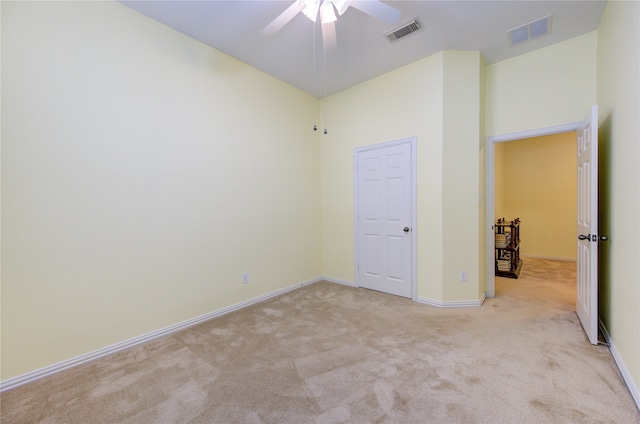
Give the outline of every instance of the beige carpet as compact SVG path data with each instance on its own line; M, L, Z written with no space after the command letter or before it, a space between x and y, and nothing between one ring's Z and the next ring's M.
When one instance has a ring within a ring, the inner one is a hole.
M385 294L323 282L314 284L175 334L8 391L1 396L1 423L492 423L640 423L640 415L606 347L589 345L575 314L575 272L573 263L525 259L520 280L497 278L497 296L478 308L440 309Z

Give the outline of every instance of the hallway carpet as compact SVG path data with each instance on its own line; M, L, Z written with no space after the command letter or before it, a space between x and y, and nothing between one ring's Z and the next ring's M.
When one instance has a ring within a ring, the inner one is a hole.
M1 396L1 423L524 423L640 423L640 414L606 346L590 346L575 313L575 263L526 258L520 279L496 278L496 298L487 299L480 308L435 308L391 295L324 282L316 283L191 328L5 392Z

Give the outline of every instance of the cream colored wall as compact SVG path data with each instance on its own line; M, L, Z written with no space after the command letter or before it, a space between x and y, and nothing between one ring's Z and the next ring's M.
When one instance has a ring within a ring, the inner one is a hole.
M598 96L600 127L600 232L609 236L609 242L600 243L600 317L611 337L615 350L628 369L625 378L631 379L634 385L636 402L640 405L640 263L640 225L638 221L640 214L640 105L640 2L609 1L606 7L598 29Z
M502 142L500 143L495 143L494 148L494 164L493 162L494 170L494 212L496 219L499 218L506 217L504 210L505 210L504 203L504 195L505 191L504 187L506 178L504 167L505 160L504 159L504 154L506 143Z
M481 79L483 62L478 52L445 51L443 114L444 127L443 146L443 277L443 301L478 300L485 291L479 289L485 285L481 280L480 241L480 230L478 217L482 208L478 182L480 178L481 112ZM460 271L467 271L468 282L460 282Z
M481 58L477 52L459 52L445 51L429 57L334 95L327 100L328 134L322 140L322 190L324 265L325 275L340 280L355 282L354 268L353 163L354 148L413 136L417 136L417 296L439 301L479 299L478 179L479 174ZM463 284L458 281L461 269L467 269L469 281Z
M497 202L495 207L496 217L504 217L509 220L519 217L522 222L520 229L520 237L522 241L520 249L523 256L529 256L567 260L576 260L576 165L576 132L570 132L556 135L526 139L496 144L495 169L495 190Z
M581 121L596 101L596 58L597 36L596 31L585 35L510 59L486 66L486 136L494 136L538 129Z
M479 271L479 277L480 283L478 288L481 299L487 292L487 269L488 263L485 252L487 249L487 211L485 189L487 184L486 141L486 66L482 57L480 77L480 129L479 152L479 175L478 184L479 202L480 210L478 216L478 226L480 233L478 241L478 260L480 264Z
M418 186L417 205L418 295L442 298L442 249L431 247L442 245L442 137L443 53L439 53L331 96L327 101L328 134L322 137L321 145L322 157L322 203L324 275L354 283L354 179L353 166L354 148L409 137L417 137L417 172Z
M320 150L317 136L311 130L316 99L114 2L2 2L2 376L3 380L322 275L320 196ZM240 284L243 271L250 274L248 285Z

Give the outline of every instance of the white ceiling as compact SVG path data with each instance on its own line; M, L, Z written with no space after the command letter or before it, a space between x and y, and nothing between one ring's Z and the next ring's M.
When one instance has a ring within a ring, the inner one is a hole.
M390 26L354 8L350 8L336 21L337 49L326 52L326 95L334 93L443 50L469 50L481 52L487 64L503 60L596 30L606 2L593 0L535 1L463 1L450 0L446 1L384 1L403 12L397 24ZM150 17L273 76L318 97L325 95L323 51L319 29L316 38L316 75L314 83L313 23L300 13L277 33L270 37L262 37L259 32L294 1L261 1L120 0L122 3ZM507 31L548 15L552 15L552 34L525 43L511 48ZM390 43L383 34L418 16L425 28L394 43Z

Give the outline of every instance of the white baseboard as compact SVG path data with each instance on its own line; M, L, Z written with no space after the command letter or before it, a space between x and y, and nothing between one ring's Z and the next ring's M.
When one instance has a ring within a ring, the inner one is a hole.
M576 262L575 258L564 257L550 256L537 255L527 254L521 254L520 257L523 258L544 259L548 260L565 261L572 262Z
M336 278L334 277L325 276L321 277L321 280L344 285L352 287L356 287L355 283L350 281Z
M481 306L486 298L484 294L483 294L481 299L477 300L461 301L444 301L436 300L418 296L416 299L416 302L438 307L445 308L476 307Z
M616 364L637 406L640 410L640 390L632 378L628 370L614 344L603 322L599 318L599 327L602 334L608 344L613 357Z
M434 300L422 297L417 297L415 300L416 302L426 304L433 306L445 308L468 307L476 307L481 306L486 298L483 293L481 300L471 301L444 301ZM357 287L355 283L350 281L340 279L332 277L323 276L322 280L334 283L345 285L352 287Z
M232 312L258 303L304 286L323 281L355 287L355 283L334 277L322 276L295 284L224 308L219 309L197 317L109 346L46 367L0 382L0 393L56 373L132 347L188 328L209 320ZM480 300L470 301L441 301L420 297L416 297L416 302L444 308L467 307L476 307L481 306L485 299L484 295ZM634 396L637 402L638 397Z
M0 393L53 374L91 361L155 339L164 336L177 332L209 320L229 313L258 303L304 286L312 284L324 279L320 277L294 284L278 290L223 308L214 311L137 337L94 351L43 368L0 382Z

